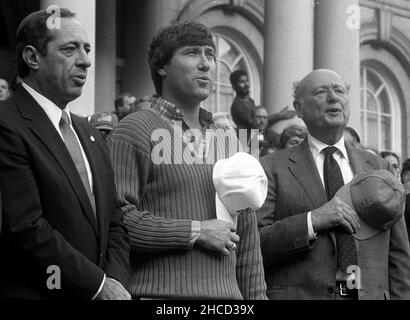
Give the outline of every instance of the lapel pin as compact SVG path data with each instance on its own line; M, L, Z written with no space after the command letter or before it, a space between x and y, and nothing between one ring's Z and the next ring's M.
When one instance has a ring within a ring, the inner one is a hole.
M95 142L95 140L94 136L91 135L90 138L91 141L94 142Z

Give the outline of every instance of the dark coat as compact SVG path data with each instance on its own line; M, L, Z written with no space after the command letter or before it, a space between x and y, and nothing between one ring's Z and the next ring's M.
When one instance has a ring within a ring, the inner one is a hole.
M72 122L91 167L96 208L96 219L89 199L77 170L63 141L44 111L24 88L19 85L13 97L0 106L0 187L2 191L3 213L3 227L0 242L1 261L0 266L0 297L32 299L73 297L74 298L91 299L98 290L105 274L124 283L128 276L129 250L128 238L125 228L122 224L122 213L116 203L113 175L107 148L101 137L84 119L71 114ZM61 272L61 290L49 290L46 284L51 274L47 272L47 267L57 265Z
M270 299L335 299L336 265L336 245L334 231L318 232L316 240L309 241L307 221L307 213L324 205L328 200L315 163L306 140L301 145L262 158L261 162L269 181L267 198L263 206L257 213L267 286L267 294ZM404 219L400 219L391 230L384 231L367 240L361 241L355 240L361 274L361 282L362 290L359 290L359 299L410 299L410 251ZM376 169L387 169L389 165L380 158L361 150L346 147L354 174Z

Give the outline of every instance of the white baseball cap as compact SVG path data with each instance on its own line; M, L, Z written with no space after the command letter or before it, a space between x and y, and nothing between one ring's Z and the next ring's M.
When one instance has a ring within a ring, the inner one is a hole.
M219 160L214 164L213 175L213 180L216 191L216 213L217 219L223 220L231 223L236 226L237 222L237 218L240 213L251 210L254 211L258 210L263 204L267 195L268 181L265 173L259 161L249 154L243 152L239 152L229 158Z

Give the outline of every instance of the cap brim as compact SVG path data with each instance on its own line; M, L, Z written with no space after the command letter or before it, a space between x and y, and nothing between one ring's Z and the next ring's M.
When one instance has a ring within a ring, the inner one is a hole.
M360 215L356 212L358 217L359 223L359 230L355 233L351 235L356 239L360 241L362 240L366 240L377 234L382 229L378 229L368 224L363 220L361 219ZM350 183L348 183L341 188L336 192L335 197L337 197L347 204L354 210L355 210L355 208L352 201L350 190Z
M233 224L235 227L236 229L237 223L237 216L234 216L234 217L231 215L223 204L219 197L217 193L215 193L215 197L216 213L217 219L225 221Z
M109 125L96 125L95 128L99 130L107 130L111 131L113 130L113 126Z

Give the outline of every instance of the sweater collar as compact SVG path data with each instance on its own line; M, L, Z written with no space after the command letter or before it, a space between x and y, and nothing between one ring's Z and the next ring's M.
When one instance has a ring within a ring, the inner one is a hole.
M157 95L153 95L153 100L151 105L151 109L162 117L166 120L177 121L183 121L184 115L184 111L183 109ZM199 113L199 120L203 128L207 128L214 124L212 117L212 113L209 112L202 108L200 108Z

